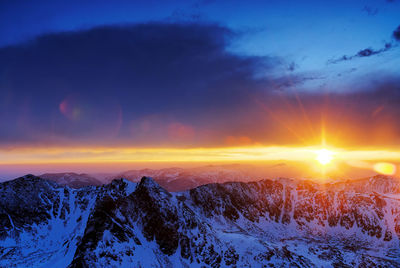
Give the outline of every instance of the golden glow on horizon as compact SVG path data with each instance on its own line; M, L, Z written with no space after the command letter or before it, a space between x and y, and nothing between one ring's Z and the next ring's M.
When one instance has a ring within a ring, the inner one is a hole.
M322 165L326 165L330 163L333 159L333 152L329 151L331 150L323 149L321 149L316 152L317 155L315 159Z
M7 150L0 150L0 164L41 164L64 163L103 163L107 162L111 163L144 162L207 162L220 161L224 162L241 161L273 161L277 160L286 161L299 161L312 163L316 158L316 153L321 164L329 162L334 153L335 162L357 163L363 161L383 162L388 161L400 161L400 150L376 149L368 149L348 150L336 148L323 149L313 146L299 147L277 146L261 146L257 147L236 147L214 148L102 148L73 148L69 147L63 148L23 148Z

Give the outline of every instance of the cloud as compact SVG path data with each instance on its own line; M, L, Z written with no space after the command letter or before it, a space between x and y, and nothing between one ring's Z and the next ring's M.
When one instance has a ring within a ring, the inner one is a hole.
M121 26L110 26L81 31L58 33L41 36L29 42L0 49L0 119L3 124L0 138L2 142L52 142L56 143L93 142L128 142L143 144L147 142L167 142L164 132L173 133L177 136L194 137L192 127L193 121L200 125L213 121L220 123L227 114L236 113L232 107L248 107L254 95L264 90L269 83L268 73L278 64L271 58L243 56L229 52L226 48L239 34L230 29L216 24L170 23L155 23ZM150 132L143 133L135 126L146 118L152 118L147 125L151 127Z
M376 50L372 48L368 48L360 50L360 51L353 55L343 55L343 56L339 58L333 59L328 60L328 64L336 64L345 61L350 61L355 59L360 58L368 57L380 54L390 50L394 47L393 46L391 43L386 43L384 47L385 48L383 48Z
M398 79L372 76L378 82L359 81L357 86L349 85L350 90L335 94L322 92L298 92L298 87L309 81L324 78L317 74L298 74L294 72L284 75L277 73L281 70L287 71L287 62L271 57L245 56L234 53L227 48L241 35L226 27L216 24L172 23L154 23L102 27L89 30L45 35L29 42L0 49L0 142L2 147L55 145L92 146L167 146L226 146L258 144L318 143L322 116L326 119L330 135L341 137L341 141L365 144L394 141L393 137L400 137L399 128L395 122L400 115ZM376 52L372 50L358 52L356 57L368 57Z
M400 41L400 25L394 30L393 35L394 39L398 41Z
M380 49L377 50L372 48L368 48L360 50L360 51L353 55L344 55L341 57L328 60L327 64L336 64L345 61L349 61L354 59L368 57L384 53L392 49L397 46L391 42L386 42L384 47ZM392 36L396 41L400 41L400 26L398 26L393 32Z

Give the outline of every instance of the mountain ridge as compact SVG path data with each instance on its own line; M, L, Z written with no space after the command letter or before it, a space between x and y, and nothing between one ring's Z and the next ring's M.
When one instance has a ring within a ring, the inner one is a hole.
M45 173L38 176L41 178L56 182L58 184L62 186L66 186L67 185L70 187L75 188L79 188L87 186L99 186L103 184L101 181L90 175L85 173L78 174L73 172L65 172L61 173Z
M136 266L177 267L219 267L226 266L259 267L266 265L273 267L288 267L294 265L301 267L328 266L353 267L367 267L377 265L400 267L399 248L400 226L400 198L394 185L398 185L397 179L386 177L372 177L370 181L379 180L381 184L371 184L377 191L372 188L338 184L318 184L314 182L294 180L282 183L277 180L265 180L254 182L232 182L208 184L182 192L170 193L150 178L144 177L136 184L125 179L115 180L104 186L90 186L78 189L63 187L35 176L29 175L0 185L0 256L0 266L37 266L57 263L65 267L107 266L116 267L127 265ZM30 222L27 218L34 213L38 214ZM44 242L39 237L49 237ZM23 195L26 199L19 199L19 195Z

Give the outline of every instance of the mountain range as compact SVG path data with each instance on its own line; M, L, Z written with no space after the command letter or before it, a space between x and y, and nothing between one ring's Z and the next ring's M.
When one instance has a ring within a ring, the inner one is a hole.
M79 174L72 172L68 172L64 173L47 173L40 175L41 178L53 181L62 186L68 186L72 188L79 188L87 186L98 186L103 184L103 182L91 175L82 173L83 174Z
M136 183L121 178L101 186L87 186L76 189L31 175L0 183L0 267L400 267L400 185L397 179L385 176L377 176L364 179L325 183L293 179L262 180L254 182L230 182L209 184L178 192L169 192L149 177L143 177Z
M72 188L79 188L87 186L98 186L110 183L115 179L123 178L136 183L140 181L143 176L147 176L151 178L168 191L173 192L188 190L205 184L214 183L222 183L228 181L245 181L261 179L261 176L257 174L246 165L210 165L191 168L181 168L175 167L169 168L155 169L145 168L147 169L130 170L114 174L103 175L102 178L97 178L96 174L93 175L84 173L80 174L72 172L50 173L46 173L38 176L48 180L53 181L62 186L68 186Z
M255 173L248 165L237 165L234 164L230 165L212 165L189 168L178 168L178 167L158 169L150 169L130 170L107 177L105 182L109 182L115 179L124 178L133 182L139 182L144 175L152 178L160 185L167 190L171 192L175 192L187 190L206 184L213 183L221 183L229 181L243 181L254 180L262 177Z

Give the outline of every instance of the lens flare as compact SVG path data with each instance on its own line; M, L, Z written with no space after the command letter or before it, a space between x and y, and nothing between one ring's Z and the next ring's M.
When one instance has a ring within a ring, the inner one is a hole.
M70 120L75 121L79 119L82 113L82 111L79 104L76 99L71 97L68 97L62 101L59 105L59 109L62 114L67 118Z
M379 162L381 163L376 163L373 167L373 169L377 172L381 174L388 175L394 175L396 172L396 167L394 164L383 162Z

